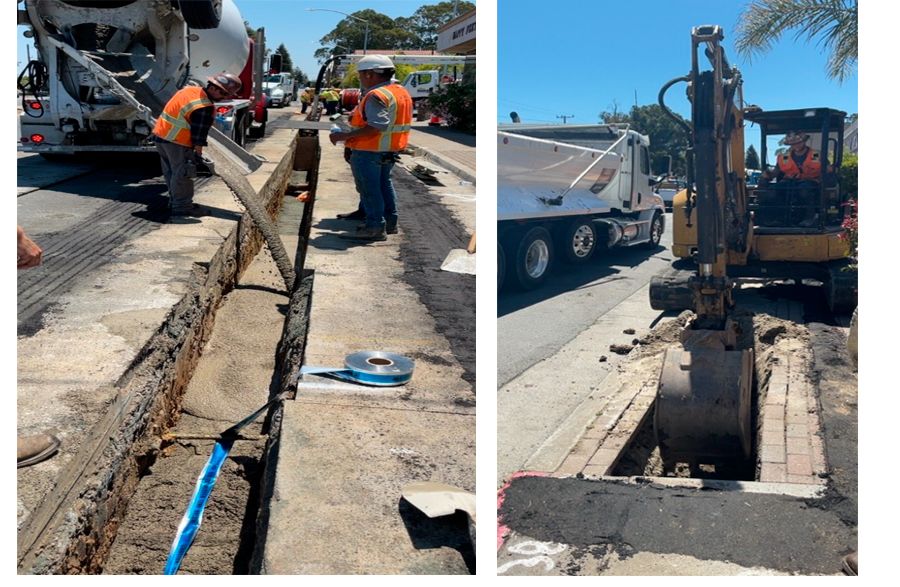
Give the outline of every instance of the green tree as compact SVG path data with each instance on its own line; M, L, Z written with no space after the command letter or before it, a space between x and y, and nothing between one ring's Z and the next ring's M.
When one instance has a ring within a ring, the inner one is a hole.
M299 68L292 68L292 75L298 87L302 87L306 86L309 82L308 76Z
M752 0L740 16L737 28L736 50L748 59L755 55L769 50L785 31L796 30L795 38L805 37L806 41L817 39L819 44L824 46L828 53L826 69L829 78L842 82L854 72L858 57L858 35L857 0Z
M285 72L289 72L293 71L293 64L289 52L283 43L276 48L275 53L280 54L282 58L282 62L281 71Z
M334 54L334 47L339 44L349 52L363 49L365 41L366 23L359 20L368 21L368 40L367 49L390 50L401 52L405 50L432 50L436 49L437 30L455 17L453 1L446 1L431 5L423 5L410 16L393 19L370 8L352 13L353 18L346 17L338 23L334 29L320 39L321 47L313 54L322 63ZM458 3L458 15L475 8L473 3L464 0Z
M618 105L614 103L612 111L605 111L600 113L600 117L604 124L619 123L629 124L631 129L649 136L650 146L651 165L654 173L661 173L667 171L680 175L686 173L685 149L689 141L689 137L684 129L663 112L662 108L657 104L633 107L628 114L618 112Z
M368 21L368 40L367 47L375 49L414 49L415 41L414 33L409 29L398 28L395 20L370 8L352 13L353 18L347 17L338 22L335 28L320 39L321 48L316 51L314 55L318 60L323 61L332 55L332 48L337 45L344 47L350 52L364 49L366 36L366 23L359 20Z
M464 14L475 8L473 3L466 1L457 2L445 1L436 4L420 6L409 19L411 25L418 39L420 49L436 49L437 33L438 29L459 15Z
M745 164L745 169L761 169L759 156L754 146L755 145L750 145L746 151Z
M630 116L626 113L620 111L619 106L616 100L613 100L611 107L612 109L608 111L603 111L599 113L599 118L604 124L625 123L630 123L631 121Z

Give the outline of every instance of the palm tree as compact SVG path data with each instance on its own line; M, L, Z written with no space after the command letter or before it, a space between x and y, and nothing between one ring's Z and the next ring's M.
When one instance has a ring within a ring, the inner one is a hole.
M842 82L853 73L858 58L858 44L857 0L752 0L741 14L737 28L736 48L739 54L749 59L754 55L769 50L786 30L796 29L795 38L805 37L808 42L818 37L818 42L824 45L828 52L827 71L829 78Z

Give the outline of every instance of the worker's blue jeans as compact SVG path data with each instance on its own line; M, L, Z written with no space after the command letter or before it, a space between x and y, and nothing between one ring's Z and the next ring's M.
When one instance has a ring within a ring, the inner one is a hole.
M392 184L390 175L395 162L393 153L353 150L350 160L350 164L356 185L359 192L366 215L366 226L371 227L396 226L398 216L396 194Z

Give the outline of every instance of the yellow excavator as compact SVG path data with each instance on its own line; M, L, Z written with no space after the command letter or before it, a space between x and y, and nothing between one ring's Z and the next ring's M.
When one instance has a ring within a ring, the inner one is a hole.
M670 468L674 463L713 463L750 457L751 445L751 392L753 380L753 349L737 347L737 326L732 318L734 278L743 277L802 280L813 279L823 284L828 304L835 311L852 310L856 303L856 274L848 262L849 246L841 237L845 203L835 179L841 165L845 112L823 108L763 112L757 108L743 108L741 71L729 65L722 46L724 35L720 26L706 25L692 29L692 66L690 74L668 81L660 91L659 102L664 111L686 129L692 141L687 151L688 187L675 196L672 208L674 266L650 280L651 307L660 310L693 310L695 317L682 333L680 346L666 350L657 391L654 426L664 464ZM744 121L756 122L762 131L761 156L765 163L767 138L791 132L806 133L818 142L822 172L819 181L797 181L784 179L748 190L744 166ZM690 124L672 113L663 100L669 87L686 81L692 109Z

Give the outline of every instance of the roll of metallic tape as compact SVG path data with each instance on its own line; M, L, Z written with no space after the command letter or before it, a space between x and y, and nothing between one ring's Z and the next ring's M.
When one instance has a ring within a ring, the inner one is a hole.
M414 361L401 355L382 351L361 351L348 355L345 359L345 369L333 368L303 367L300 372L308 374L330 375L348 381L375 386L394 386L403 385L411 380L414 369Z

